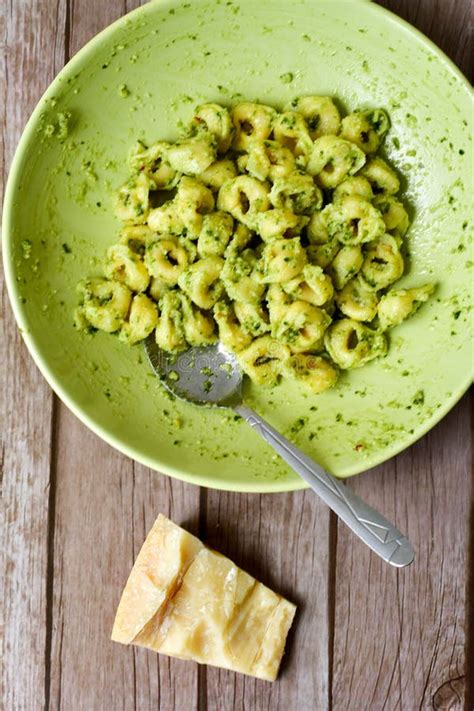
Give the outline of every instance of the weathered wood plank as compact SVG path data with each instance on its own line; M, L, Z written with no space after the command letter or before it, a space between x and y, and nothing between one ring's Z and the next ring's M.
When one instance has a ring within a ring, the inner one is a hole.
M134 559L137 554L158 513L162 512L174 521L194 534L199 536L199 488L170 479L135 463L134 478L135 493L134 514ZM158 708L164 710L184 709L191 711L198 706L198 665L191 663L156 655L143 649L126 650L134 656L134 667L136 676L135 695L136 709L146 711ZM136 524L141 517L141 524Z
M468 556L470 501L472 495L469 408L469 395L446 419L411 449L385 465L350 482L357 492L405 531L416 549L416 560L409 569L398 571L383 564L341 525L338 530L336 586L333 699L333 711L368 708L401 711L408 709L463 709L467 669L466 650L466 575Z
M108 641L120 590L149 527L160 510L197 533L198 490L161 477L119 455L85 429L61 404L58 408L52 492L48 491L53 399L17 335L3 291L2 391L5 395L4 449L6 617L3 691L5 708L35 710L50 693L51 708L193 709L282 709L292 703L304 710L330 708L332 624L331 528L327 512L310 493L260 497L211 492L203 493L204 511L200 531L206 541L300 605L280 681L274 686L210 669L198 672L195 665L165 660L143 650L123 648ZM465 588L469 496L468 407L465 400L427 439L377 471L351 482L359 492L406 530L419 550L415 568L398 573L381 565L340 525L338 533L334 655L333 710L439 708L461 709L465 668ZM3 72L5 104L0 106L5 165L9 164L20 131L39 96L64 61L64 38L68 35L72 54L107 23L139 4L139 0L115 0L98 4L90 0L71 0L68 14L65 0L51 5L24 0L0 4L0 31L5 34L7 72ZM453 58L468 76L472 74L468 0L381 0L383 4L419 26ZM48 516L54 520L54 548L50 549L49 564L54 563L54 576L47 581L49 529ZM422 521L430 521L428 538Z
M198 522L199 489L173 481L134 463L105 444L78 422L65 407L59 412L57 436L56 493L54 543L53 625L51 671L51 709L67 709L86 708L91 711L122 708L143 710L193 708L193 699L197 694L197 666L163 658L144 650L119 645L109 641L117 605L128 575L146 535L160 511L197 533Z
M312 492L276 495L239 495L209 490L206 494L205 540L211 546L226 554L248 572L298 605L294 628L290 634L279 680L276 684L259 681L225 671L209 668L201 674L202 694L206 688L208 709L262 710L285 711L292 706L304 710L328 708L329 690L329 640L330 630L329 587L331 583L330 569L330 513Z
M433 431L414 447L387 464L353 481L354 489L406 531L417 549L417 558L410 570L397 572L384 566L355 540L341 525L338 529L334 654L333 711L364 708L395 710L414 709L462 709L468 706L466 684L469 680L466 652L466 592L472 597L472 581L467 591L469 532L472 527L472 512L469 508L473 490L471 473L472 463L469 400L467 395L460 405ZM458 65L467 76L472 76L473 60L470 44L472 33L472 16L469 2L417 0L381 0L381 4L408 20L435 41Z
M14 323L5 287L1 278L0 391L2 395L2 543L3 558L1 586L5 619L3 634L2 694L3 708L29 711L41 707L45 698L45 665L49 643L47 629L48 606L47 595L48 540L50 502L49 491L51 446L52 394L28 354ZM65 2L61 0L49 7L30 0L0 4L0 43L2 50L0 77L0 91L2 98L0 113L1 146L0 153L0 180L3 186L21 132L40 95L64 62L64 34Z
M473 19L472 3L468 0L377 0L377 3L387 8L412 24L425 34L446 53L471 81L474 74L474 55L472 51Z
M88 431L63 405L58 405L54 548L53 621L51 672L51 708L85 708L100 711L105 708L171 709L192 708L197 697L197 667L131 647L126 648L109 641L113 620L120 595L134 561L149 529L160 511L197 533L199 505L199 490L161 476L119 454ZM139 5L138 1L97 3L86 0L75 0L71 5L69 30L70 54L74 54L88 39L123 13Z

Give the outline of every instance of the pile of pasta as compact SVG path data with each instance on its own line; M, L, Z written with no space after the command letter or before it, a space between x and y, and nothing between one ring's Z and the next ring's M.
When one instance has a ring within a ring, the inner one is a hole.
M430 283L411 289L387 290L404 272L402 241L409 224L407 212L396 196L401 186L393 169L376 154L390 126L386 113L380 109L356 111L342 118L331 97L304 96L294 100L281 112L260 103L241 103L229 109L213 103L198 106L183 139L173 143L161 141L149 146L140 141L128 156L132 176L118 191L116 213L123 225L119 242L108 249L102 277L92 278L80 284L82 301L74 319L78 327L116 333L128 344L135 344L154 332L157 344L171 354L219 341L234 353L244 372L258 384L274 385L281 375L298 379L317 394L336 384L339 370L360 367L387 351L386 331L411 315L434 291Z

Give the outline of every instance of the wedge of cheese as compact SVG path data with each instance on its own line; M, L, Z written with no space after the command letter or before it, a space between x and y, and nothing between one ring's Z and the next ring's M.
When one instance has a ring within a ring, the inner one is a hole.
M284 650L285 641L295 613L295 606L241 570L227 558L206 547L196 538L160 514L141 549L123 592L117 612L111 639L126 644L134 643L167 655L233 670L271 681L275 680Z

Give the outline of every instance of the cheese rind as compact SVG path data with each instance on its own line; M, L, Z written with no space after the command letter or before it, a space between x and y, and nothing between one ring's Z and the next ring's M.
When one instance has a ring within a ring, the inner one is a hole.
M276 678L283 653L286 637L295 613L295 606L260 583L240 569L227 558L207 548L196 538L160 515L145 542L130 575L119 605L111 639L120 642L137 644L167 655L225 668L272 681Z
M155 522L140 551L131 572L121 598L117 612L112 633L112 640L126 644L133 642L137 636L149 621L159 615L179 584L182 576L197 554L204 546L198 539L182 529L160 514Z

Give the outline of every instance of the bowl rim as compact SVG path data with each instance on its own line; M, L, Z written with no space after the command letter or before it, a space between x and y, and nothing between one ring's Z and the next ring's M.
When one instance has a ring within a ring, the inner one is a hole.
M262 481L247 483L221 481L210 476L187 473L170 464L158 465L156 461L126 444L87 414L82 409L68 393L36 345L35 338L30 332L26 314L21 304L14 274L12 254L12 230L14 195L25 156L26 147L34 133L37 121L44 108L45 101L57 91L63 76L68 74L99 46L105 37L112 34L133 18L183 4L181 0L156 0L139 7L114 21L89 40L64 66L49 85L38 101L24 128L14 154L5 189L3 211L2 250L6 287L14 317L25 344L36 365L52 390L80 421L105 442L130 458L158 472L188 483L213 489L245 493L281 493L305 489L309 487L302 479ZM466 376L457 389L418 429L401 444L395 443L383 450L383 454L370 457L365 468L363 460L354 460L353 466L348 467L342 479L362 473L382 464L410 447L440 422L468 390L473 378L472 372L466 372ZM369 10L386 17L388 21L394 23L437 56L450 72L471 92L470 82L452 60L431 40L419 30L398 15L369 0L357 0L371 6ZM324 4L335 0L322 0Z

